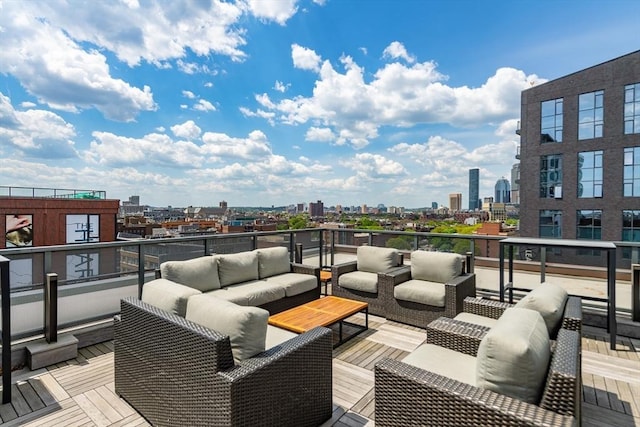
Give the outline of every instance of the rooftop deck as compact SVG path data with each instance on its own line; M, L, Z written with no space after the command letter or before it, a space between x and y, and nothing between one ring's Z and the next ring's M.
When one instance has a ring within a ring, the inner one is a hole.
M5 426L139 426L148 424L136 411L114 393L113 354L113 342L109 341L81 349L76 359L35 371L16 372L13 378L13 399L11 404L0 405L0 419ZM400 360L425 340L424 330L394 322L375 316L369 316L369 330L334 350L333 373L333 417L322 426L375 426L373 366L384 356ZM640 426L640 340L618 337L615 350L610 350L606 331L587 326L583 330L582 347L583 397L582 426ZM349 319L363 323L363 315L359 314Z

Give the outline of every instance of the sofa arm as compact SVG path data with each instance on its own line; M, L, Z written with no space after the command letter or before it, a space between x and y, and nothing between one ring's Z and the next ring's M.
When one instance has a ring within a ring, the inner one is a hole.
M320 267L316 267L306 264L295 263L291 263L291 270L293 273L306 274L314 275L316 278L316 285L319 290L320 288Z
M578 425L574 417L561 415L532 404L527 403L487 390L480 389L392 359L387 358L375 365L375 426L432 426L455 425L504 425L533 426L548 425L568 427Z
M567 300L561 326L564 329L581 332L582 322L582 307L581 298L579 297L570 296Z
M445 317L441 317L429 323L426 328L427 343L436 345L476 357L480 343L490 328L488 327L460 321Z
M317 327L277 346L242 362L230 370L217 373L230 386L231 406L232 424L251 425L289 425L314 426L319 425L332 415L332 330L325 328Z
M474 273L466 273L455 277L445 284L445 316L452 318L463 311L464 301L467 297L475 297L476 293L476 277Z
M338 285L338 279L340 275L357 270L357 261L351 261L345 263L333 265L331 269L332 273L332 277L331 279L334 290Z
M463 300L463 311L474 314L495 319L497 319L503 314L506 309L514 306L514 304L488 299L468 297Z

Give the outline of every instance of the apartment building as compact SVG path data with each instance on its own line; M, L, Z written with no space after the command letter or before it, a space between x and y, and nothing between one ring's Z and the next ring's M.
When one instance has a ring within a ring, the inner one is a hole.
M521 115L520 180L519 184L520 206L520 234L525 237L610 240L615 241L640 241L640 50L523 91L521 97Z

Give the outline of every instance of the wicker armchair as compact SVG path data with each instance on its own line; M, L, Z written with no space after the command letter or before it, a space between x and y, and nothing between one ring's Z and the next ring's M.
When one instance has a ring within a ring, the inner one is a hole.
M581 394L581 376L579 346L580 336L579 332L563 329L559 333L551 358L541 401L537 404L529 403L485 389L480 388L389 358L383 360L375 366L375 416L376 426L463 426L480 425L503 426L575 426L580 424ZM458 343L450 343L449 348L455 348ZM432 343L428 334L427 342Z
M121 300L121 313L116 317L114 342L115 391L155 426L274 426L317 426L332 416L332 335L329 329L317 328L234 365L229 337L132 298Z
M366 246L360 246L357 250L357 260L332 266L332 295L369 303L368 310L370 314L386 317L386 302L383 298L380 287L380 273L386 273L396 270L403 262L403 256L396 249Z
M476 293L476 277L474 273L468 273L463 270L464 258L454 254L417 251L412 254L412 265L381 274L379 280L380 287L384 302L387 319L393 320L424 328L432 321L442 316L454 317L463 310L463 302L466 297L474 297ZM432 256L454 259L457 264L455 276L447 279L441 279L439 286L444 286L444 305L438 305L404 299L396 295L398 285L406 284L410 281L418 282L420 287L428 287L436 284L428 282L413 280L412 271L417 272L415 268L421 257L434 257Z

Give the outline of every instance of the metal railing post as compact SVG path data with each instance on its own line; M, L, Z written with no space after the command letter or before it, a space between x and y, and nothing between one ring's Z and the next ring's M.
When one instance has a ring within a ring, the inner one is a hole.
M11 403L11 312L10 289L9 260L3 256L0 256L0 281L1 293L2 319L2 383L3 387L2 394L2 404Z
M290 262L298 262L296 261L295 260L295 248L294 233L289 233L289 246Z
M209 239L204 238L204 255L206 256L210 254L210 248Z
M145 266L145 261L144 246L140 244L138 246L139 250L138 251L138 258L139 256L138 263L138 299L142 299L142 289L144 284Z
M540 282L543 283L546 281L546 248L547 247L543 246L540 249L540 269L541 273Z
M323 252L324 241L323 236L323 230L319 231L319 266L322 270L323 266L323 256L322 258Z
M632 264L631 268L632 274L632 296L631 307L632 321L636 322L640 322L640 264Z
M295 263L301 264L302 262L303 247L302 243L296 243L295 246Z
M333 266L335 262L335 238L336 232L335 230L331 230L331 254L330 258L331 260L330 264Z
M44 302L44 333L47 343L53 343L57 342L58 298L58 275L55 273L47 273L45 277Z
M505 281L504 278L504 254L505 256L504 250L505 244L499 241L499 298L501 302L504 302Z

